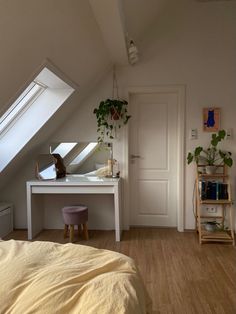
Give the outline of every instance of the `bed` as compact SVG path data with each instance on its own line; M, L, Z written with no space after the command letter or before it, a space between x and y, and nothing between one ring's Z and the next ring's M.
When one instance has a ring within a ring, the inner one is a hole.
M39 313L47 314L56 313L73 313L100 314L113 313L117 314L122 313L136 314L150 312L150 301L146 292L139 274L133 260L126 256L112 251L98 249L86 246L74 244L61 244L49 242L37 241L33 242L9 240L10 241L0 241L0 314Z

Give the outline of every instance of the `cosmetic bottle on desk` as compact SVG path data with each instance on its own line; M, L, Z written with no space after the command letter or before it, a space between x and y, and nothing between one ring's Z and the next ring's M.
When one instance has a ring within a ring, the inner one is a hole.
M107 177L112 177L113 175L113 159L108 159Z
M120 177L119 164L117 160L115 159L113 159L113 177L119 178Z

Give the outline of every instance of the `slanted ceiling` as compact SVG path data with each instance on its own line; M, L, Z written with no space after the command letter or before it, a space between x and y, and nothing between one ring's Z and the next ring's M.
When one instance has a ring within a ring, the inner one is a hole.
M92 9L96 20L100 29L106 46L114 63L120 65L127 65L128 63L125 32L126 34L125 26L125 22L123 16L122 4L120 0L89 0Z
M44 0L40 1L24 0L0 1L0 41L1 45L0 76L0 114L5 111L32 78L45 59L49 59L63 73L78 86L77 90L60 109L32 139L1 174L0 187L6 185L6 180L15 174L15 169L20 168L22 164L27 162L44 142L62 125L64 120L75 111L90 89L107 71L111 67L112 61L101 34L88 1L70 0L70 4L63 0Z

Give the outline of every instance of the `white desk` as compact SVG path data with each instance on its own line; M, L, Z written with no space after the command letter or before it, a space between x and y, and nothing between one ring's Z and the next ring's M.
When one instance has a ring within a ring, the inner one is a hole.
M79 175L68 175L64 178L55 180L56 181L44 181L34 180L26 182L27 192L27 214L28 236L29 241L38 233L43 229L43 217L42 210L40 210L36 199L34 199L34 194L114 194L115 228L115 237L116 241L120 241L121 235L121 205L120 207L121 199L121 180L118 178L104 178L94 177Z

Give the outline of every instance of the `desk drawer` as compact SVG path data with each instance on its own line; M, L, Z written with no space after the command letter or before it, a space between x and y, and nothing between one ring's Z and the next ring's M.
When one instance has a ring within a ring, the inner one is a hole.
M112 186L32 186L32 194L114 194L114 187Z

